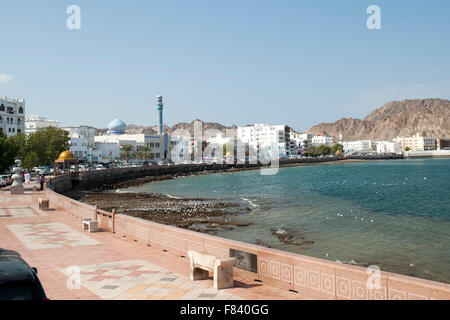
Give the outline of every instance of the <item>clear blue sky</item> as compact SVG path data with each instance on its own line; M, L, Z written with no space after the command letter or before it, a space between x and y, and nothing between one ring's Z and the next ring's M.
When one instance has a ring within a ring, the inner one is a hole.
M320 1L212 0L109 1L103 0L51 0L41 1L16 0L0 2L0 96L22 97L27 100L26 115L37 114L60 121L62 125L86 124L104 128L113 118L118 117L129 124L156 125L156 96L161 93L165 98L165 123L172 125L181 121L190 122L195 119L241 125L253 123L287 124L300 131L320 122L334 121L342 117L363 117L386 102L408 98L450 97L450 0L421 1L341 0ZM381 7L382 30L368 30L366 8L373 3ZM71 3L81 7L82 30L68 30L66 9Z

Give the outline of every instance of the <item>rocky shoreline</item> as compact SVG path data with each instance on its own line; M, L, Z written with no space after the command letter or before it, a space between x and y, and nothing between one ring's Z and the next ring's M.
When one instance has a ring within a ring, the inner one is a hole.
M79 201L92 205L98 205L100 209L111 212L114 208L117 213L128 215L159 223L204 233L215 234L220 231L228 231L238 227L250 226L250 222L236 222L236 216L244 217L253 211L247 204L223 200L201 198L191 199L183 199L160 194L149 193L121 192L121 190L148 183L174 179L185 176L243 171L261 169L257 167L253 168L233 167L225 170L213 170L184 173L177 173L147 176L139 178L102 184L91 187L79 187L63 193L67 196ZM300 246L311 245L315 242L304 239L294 239L290 233L277 230L271 230L272 234L278 238L283 244ZM333 164L357 161L372 161L361 159L352 159L342 160L325 161L310 163L285 163L279 167L302 166L324 164Z
M187 199L176 198L161 194L145 193L114 192L104 190L100 191L73 190L66 193L67 196L91 205L97 205L100 209L111 212L114 208L118 214L124 214L140 218L154 222L173 226L203 233L214 234L221 230L231 230L237 227L242 227L247 226L251 223L239 222L233 221L232 216L249 213L251 209L236 203L203 198Z

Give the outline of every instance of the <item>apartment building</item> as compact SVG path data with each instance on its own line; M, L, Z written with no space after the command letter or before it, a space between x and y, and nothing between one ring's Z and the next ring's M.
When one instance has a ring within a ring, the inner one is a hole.
M0 97L0 131L8 137L16 135L16 134L25 133L25 99L14 98Z
M318 136L313 136L311 141L312 141L311 145L316 146L325 145L330 146L330 147L334 145L334 138L332 137L321 135L316 135Z
M242 127L237 127L237 140L253 149L258 154L260 158L273 158L289 156L290 154L290 128L285 125L277 125L255 124L250 126Z
M420 135L420 133L415 134L417 135L412 136L402 137L398 137L392 140L395 142L401 143L403 151L404 150L418 151L435 150L436 148L436 141L434 138L424 137Z
M371 153L376 151L376 144L374 141L370 140L359 140L357 141L344 141L343 144L343 148L345 152L352 153Z
M59 127L59 121L49 120L47 118L39 116L40 115L31 115L30 117L25 120L25 132L26 134L30 134L36 132L37 129L51 126L54 127Z

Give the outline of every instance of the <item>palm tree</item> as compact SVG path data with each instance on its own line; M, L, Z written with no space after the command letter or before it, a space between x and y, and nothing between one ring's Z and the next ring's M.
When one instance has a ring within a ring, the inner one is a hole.
M139 153L138 153L140 160L144 160L143 159L147 160L151 159L151 150L152 150L148 145L144 145L146 146L142 146L139 150Z
M132 145L124 145L122 146L121 157L122 159L126 159L128 163L131 158L135 157L134 148Z

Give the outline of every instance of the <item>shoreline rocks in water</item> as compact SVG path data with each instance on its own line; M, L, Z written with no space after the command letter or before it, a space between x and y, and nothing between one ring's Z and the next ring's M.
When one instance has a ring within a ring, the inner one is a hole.
M305 240L305 236L296 236L291 232L287 230L282 229L278 228L280 229L272 229L270 230L272 234L272 235L276 236L279 240L285 244L290 245L302 246L303 245L310 245L314 244L314 241L310 240Z
M249 208L235 203L216 200L199 198L193 199L181 199L158 194L138 193L97 192L77 190L73 190L65 194L68 196L86 203L93 205L97 205L100 209L111 212L115 208L117 213L128 215L163 224L170 225L199 232L207 233L211 233L223 230L231 230L236 227L242 227L250 225L250 223L244 222L237 222L225 217L247 213Z

